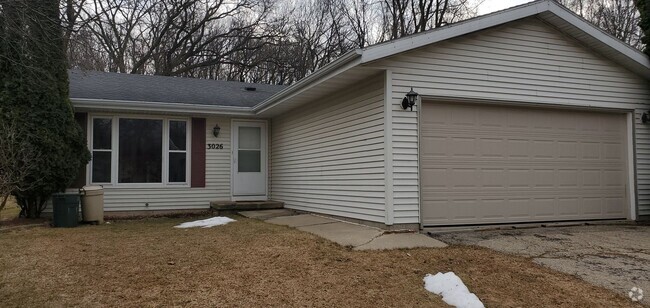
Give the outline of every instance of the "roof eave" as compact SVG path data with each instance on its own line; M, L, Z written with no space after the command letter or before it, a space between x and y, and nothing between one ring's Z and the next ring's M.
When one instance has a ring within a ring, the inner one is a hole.
M237 115L254 116L253 108L249 107L223 106L176 103L154 102L119 100L96 99L80 98L70 98L74 108L83 110L102 111L143 111L167 113L219 115Z
M334 61L329 63L308 76L263 101L252 108L256 114L260 114L276 105L281 103L287 99L332 77L345 70L358 65L360 62L362 53L360 49L355 49L346 53Z

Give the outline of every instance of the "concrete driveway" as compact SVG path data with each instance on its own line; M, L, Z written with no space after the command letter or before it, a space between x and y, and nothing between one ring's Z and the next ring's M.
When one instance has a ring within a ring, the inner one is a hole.
M449 244L477 245L503 252L532 257L535 262L559 271L576 275L588 282L626 294L634 287L640 287L646 292L642 303L649 305L650 289L650 226L628 225L590 225L584 226L478 231L443 233L432 233L431 236Z

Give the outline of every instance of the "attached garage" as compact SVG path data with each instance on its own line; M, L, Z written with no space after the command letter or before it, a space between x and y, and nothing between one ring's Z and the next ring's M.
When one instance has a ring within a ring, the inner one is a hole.
M421 114L421 208L423 225L464 225L542 221L561 221L595 219L626 219L629 206L627 166L627 117L626 113L479 104L423 102Z
M411 228L597 220L638 220L650 218L650 58L592 25L552 0L541 0L350 52L262 103L257 113L271 118L271 198L285 202L285 207L369 222L392 228Z

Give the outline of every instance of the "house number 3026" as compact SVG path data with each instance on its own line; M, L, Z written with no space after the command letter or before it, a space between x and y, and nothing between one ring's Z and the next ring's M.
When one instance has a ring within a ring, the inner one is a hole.
M207 144L207 149L223 149L223 144L221 144L209 143L211 144Z

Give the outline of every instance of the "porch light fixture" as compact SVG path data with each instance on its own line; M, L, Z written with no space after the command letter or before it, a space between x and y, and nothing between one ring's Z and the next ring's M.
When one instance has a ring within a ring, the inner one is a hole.
M218 124L215 124L215 125L212 132L213 132L213 134L215 138L218 137L220 130L220 126L219 128Z
M644 112L642 115L642 119L641 117L642 123L646 124L650 123L650 116L649 112Z
M419 94L416 92L414 92L412 86L411 89L402 100L402 107L405 111L408 107L411 111L414 109L412 109L416 102L417 98Z

